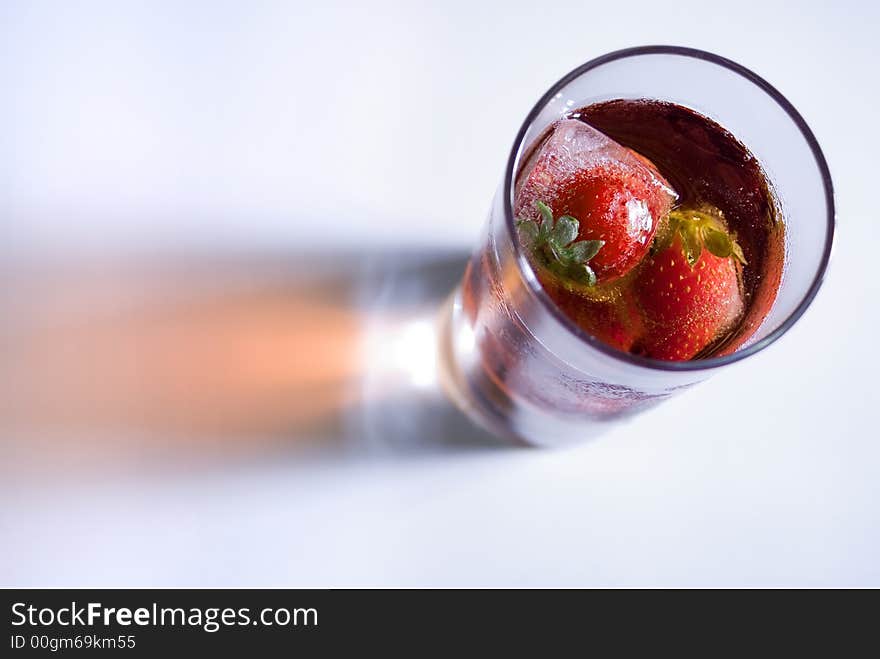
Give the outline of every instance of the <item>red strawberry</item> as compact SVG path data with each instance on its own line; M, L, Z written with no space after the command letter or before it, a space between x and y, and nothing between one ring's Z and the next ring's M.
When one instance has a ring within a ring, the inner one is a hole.
M647 180L630 172L621 171L613 164L607 164L597 169L582 173L562 191L555 205L559 212L572 215L581 220L578 238L582 240L603 240L606 246L592 261L598 280L604 282L611 281L629 272L647 253L655 234L659 220L669 209L672 200L662 193Z
M571 291L553 281L551 277L541 277L542 285L560 309L577 325L606 344L625 352L630 351L644 331L641 313L631 296L621 296L608 300L590 298Z
M635 282L636 298L646 317L646 333L639 343L639 352L657 359L680 361L691 359L733 327L743 312L743 300L740 288L737 263L745 263L742 251L717 218L710 212L677 210L670 213L669 232L652 256L648 257Z
M603 241L604 247L590 262L599 284L612 281L632 270L646 255L653 239L660 219L668 212L677 196L649 160L620 145L581 121L567 119L559 122L539 152L532 156L523 171L527 172L520 183L516 198L517 218L524 220L537 220L536 202L541 201L550 206L556 214L573 216L580 222L576 239L582 241Z
M604 248L604 242L599 240L574 241L578 234L578 219L566 215L554 219L552 211L545 203L537 202L537 207L541 215L541 221L521 220L517 223L519 238L530 254L532 264L544 289L564 313L585 330L604 342L623 351L629 351L642 333L641 313L631 296L621 296L619 287L605 288L600 291L592 291L596 283L596 276L592 268L593 261Z

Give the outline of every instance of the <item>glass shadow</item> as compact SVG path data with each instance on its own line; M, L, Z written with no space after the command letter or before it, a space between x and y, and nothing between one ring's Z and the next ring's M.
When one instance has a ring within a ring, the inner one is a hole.
M468 255L465 251L383 249L372 251L311 251L307 253L242 253L132 257L112 261L102 258L23 262L7 268L0 291L4 325L0 337L0 446L7 477L29 465L33 468L129 458L139 461L158 459L163 465L271 455L314 457L417 455L508 446L473 425L442 393L437 370L437 317L443 303L461 277Z

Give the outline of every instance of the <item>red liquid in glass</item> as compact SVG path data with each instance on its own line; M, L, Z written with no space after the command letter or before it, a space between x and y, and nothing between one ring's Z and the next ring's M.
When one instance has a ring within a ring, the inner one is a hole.
M747 264L740 269L739 283L744 309L736 322L697 354L696 358L728 354L748 340L766 316L775 298L782 271L784 229L770 185L758 162L743 144L719 124L687 108L670 103L646 100L614 100L584 107L569 114L567 118L581 120L618 142L650 160L678 194L675 207L692 209L708 206L719 210L743 251ZM545 290L561 310L582 329L610 345L641 354L639 340L625 342L622 338L640 334L646 322L646 315L636 302L632 287L639 271L638 266L621 280L574 292L547 271L537 267L536 272ZM540 149L546 134L523 159L518 184L528 171L531 155Z

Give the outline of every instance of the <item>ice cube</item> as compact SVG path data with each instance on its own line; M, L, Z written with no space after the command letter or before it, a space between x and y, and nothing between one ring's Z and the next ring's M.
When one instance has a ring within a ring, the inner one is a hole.
M601 281L609 281L623 275L637 264L647 251L654 236L660 218L668 212L677 197L673 189L649 160L580 120L563 119L556 124L543 142L530 156L522 168L517 180L513 211L517 219L538 220L540 215L536 204L540 201L550 206L556 216L569 213L580 221L578 239L598 239L606 243L591 263Z
M641 178L647 175L655 184L659 190L675 199L677 194L649 161L582 121L573 119L560 120L541 146L531 156L522 169L517 184L515 216L523 218L536 219L535 201L543 201L549 205L558 196L557 192L571 183L586 171L597 169L610 164L617 168L628 169Z

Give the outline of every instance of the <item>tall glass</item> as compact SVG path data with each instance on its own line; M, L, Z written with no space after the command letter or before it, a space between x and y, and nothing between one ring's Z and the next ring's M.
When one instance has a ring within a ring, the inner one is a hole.
M532 444L562 446L600 433L607 424L637 412L703 380L721 368L759 352L785 333L802 315L818 291L831 253L835 218L832 186L827 164L814 135L793 106L765 80L730 60L703 51L669 46L647 46L613 52L586 63L559 80L534 106L517 134L480 243L442 315L440 338L442 380L449 394L472 419L494 433ZM515 179L522 158L548 126L572 110L600 101L620 99L658 99L689 107L721 124L745 144L758 159L775 191L785 228L785 260L781 283L772 309L754 335L732 354L684 362L660 361L618 351L585 332L564 315L545 293L517 241L512 211Z

